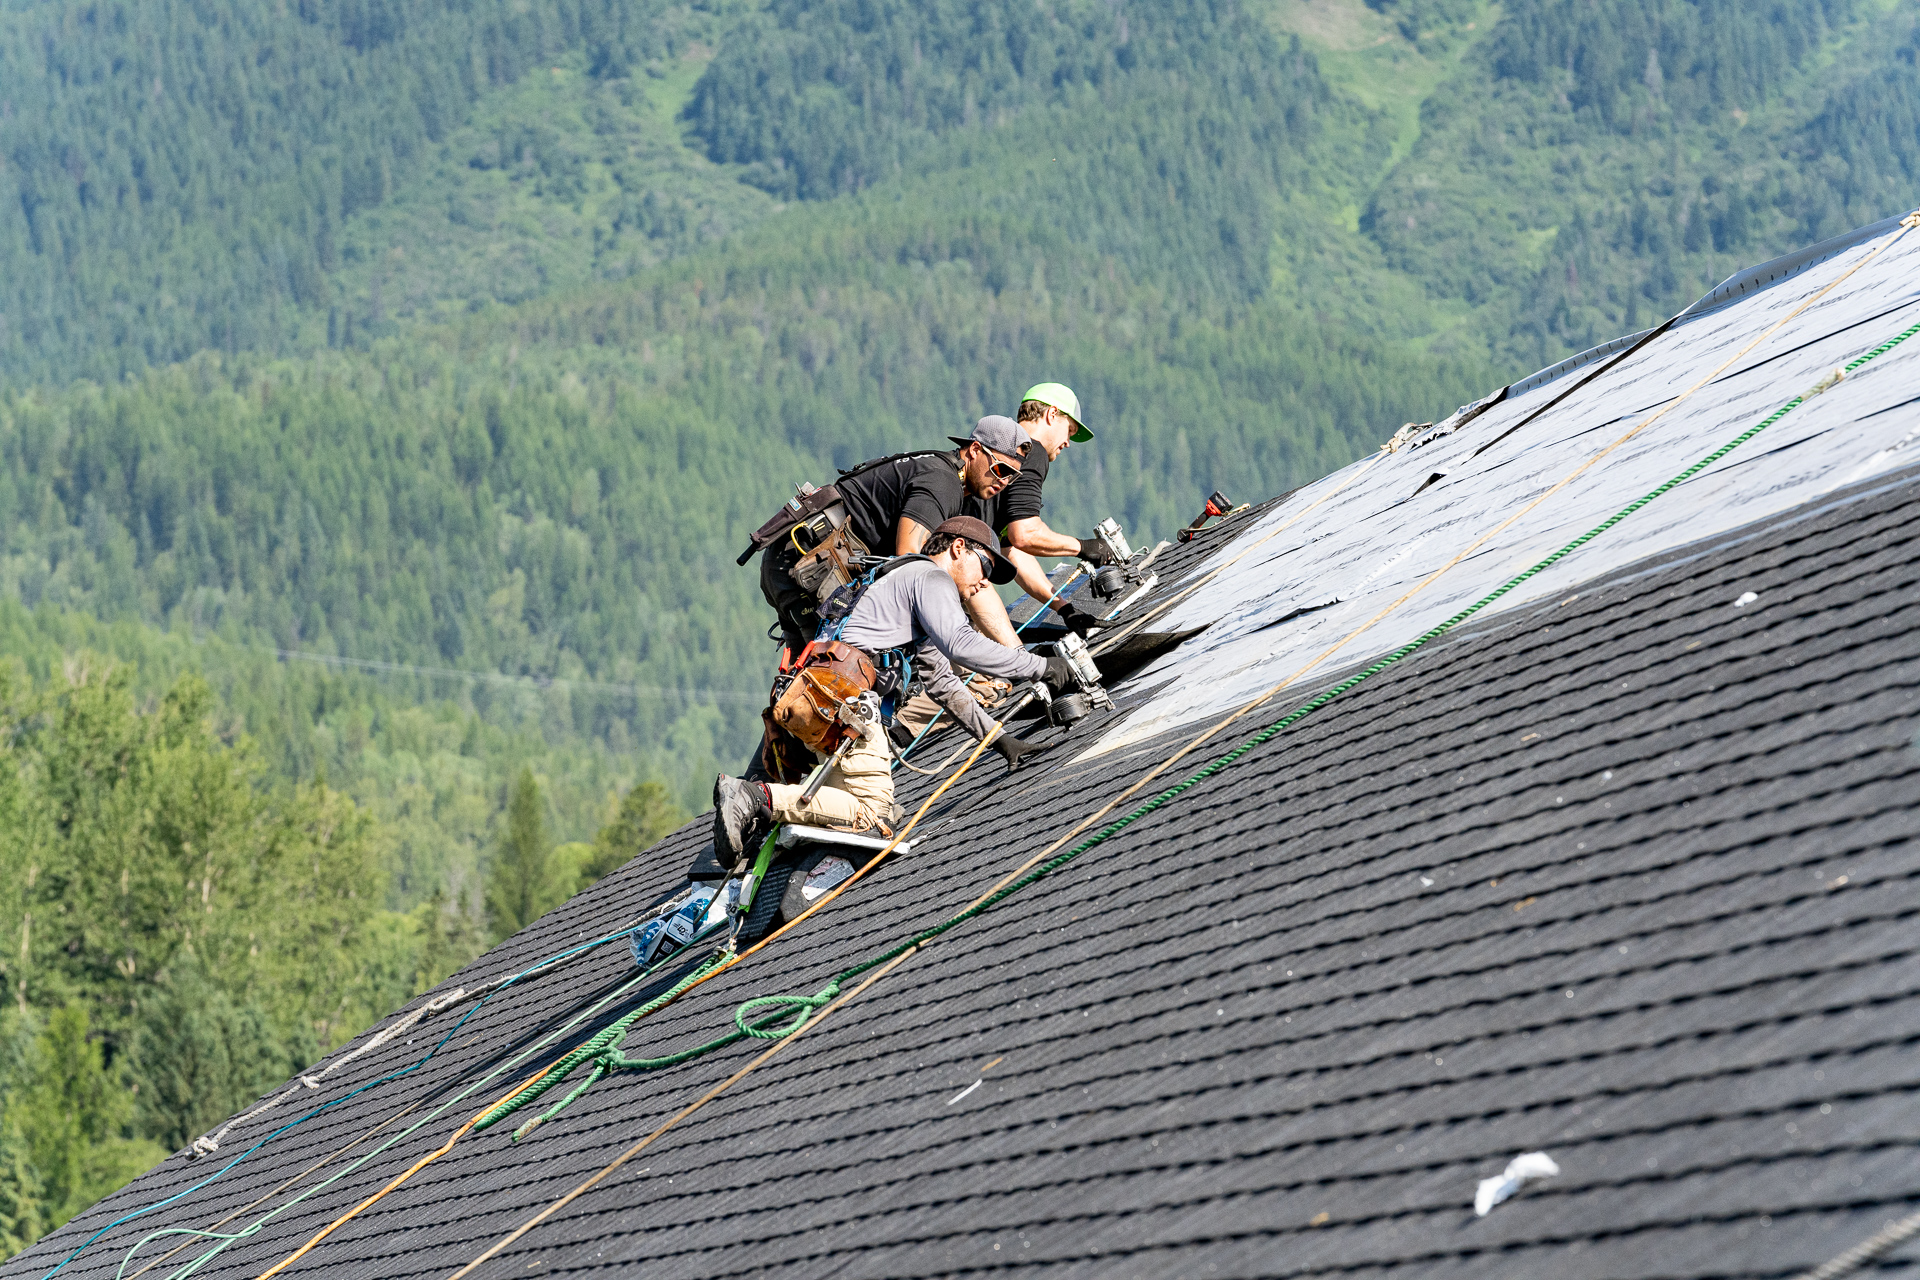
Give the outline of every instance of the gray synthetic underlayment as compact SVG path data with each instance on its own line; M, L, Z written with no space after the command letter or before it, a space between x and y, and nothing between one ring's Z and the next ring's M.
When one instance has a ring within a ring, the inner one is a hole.
M1458 430L1373 461L1364 460L1299 490L1191 571L1195 578L1231 560L1332 491L1347 486L1318 510L1245 556L1202 592L1152 622L1154 631L1202 631L1134 678L1161 691L1098 742L1089 755L1122 748L1180 726L1211 719L1291 676L1444 565L1449 559L1663 406L1899 234L1897 224L1775 284L1676 326L1510 437L1502 434L1566 390L1565 382L1543 385L1495 405ZM1761 420L1840 366L1920 320L1920 235L1911 235L1886 250L1645 431L1328 658L1321 671L1382 654L1413 639ZM1567 592L1625 564L1761 519L1910 459L1920 412L1920 340L1897 348L1798 409L1720 462L1517 589L1481 616Z
M1788 278L1860 244L1883 237L1897 228L1901 218L1894 216L1733 274L1683 311L1678 319L1685 321L1743 300L1746 296L1774 286ZM1517 397L1626 349L1655 330L1648 328L1612 339L1541 370L1504 389L1508 395Z

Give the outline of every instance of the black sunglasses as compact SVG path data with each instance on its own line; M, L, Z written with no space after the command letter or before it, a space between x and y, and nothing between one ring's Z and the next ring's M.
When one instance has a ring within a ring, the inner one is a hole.
M991 579L994 569L994 560L988 552L976 546L969 544L979 560L983 575L986 579Z

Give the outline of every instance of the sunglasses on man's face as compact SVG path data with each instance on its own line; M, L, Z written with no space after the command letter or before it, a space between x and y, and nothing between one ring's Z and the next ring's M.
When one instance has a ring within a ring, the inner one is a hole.
M993 476L1006 480L1010 480L1020 474L1021 468L1017 465L997 460L990 463L990 471Z

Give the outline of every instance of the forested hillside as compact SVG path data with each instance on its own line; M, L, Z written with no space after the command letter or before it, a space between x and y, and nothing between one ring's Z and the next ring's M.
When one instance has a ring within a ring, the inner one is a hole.
M1075 385L1099 436L1053 470L1048 517L1075 534L1113 513L1138 543L1171 534L1212 487L1258 499L1340 466L1392 433L1592 343L1656 321L1737 268L1910 206L1920 185L1920 93L1914 11L1889 0L1163 0L698 0L288 0L39 0L0 5L0 643L6 813L0 993L0 1248L31 1238L155 1155L648 843L752 743L770 650L754 576L732 558L790 486L883 451L937 442L1044 378ZM273 885L293 896L268 935L251 923Z
M1904 210L1920 191L1920 79L1912 8L1845 0L1766 5L1719 2L1616 0L1577 5L1520 0L1468 60L1480 75L1462 77L1425 107L1421 144L1378 190L1362 224L1395 268L1418 278L1432 295L1463 298L1483 313L1455 349L1489 353L1496 366L1513 373L1654 322L1678 310L1736 268Z
M0 16L0 202L11 214L0 226L0 371L61 382L179 360L202 348L283 350L350 323L328 278L365 253L349 229L355 214L390 204L397 188L465 123L488 92L514 85L561 54L575 50L595 77L625 77L635 65L700 37L703 11L642 0L528 0L508 6L459 0L360 0L267 4L252 0L113 0L31 5ZM500 162L551 166L561 155L543 144L552 129L537 117L515 122L496 140L509 148Z

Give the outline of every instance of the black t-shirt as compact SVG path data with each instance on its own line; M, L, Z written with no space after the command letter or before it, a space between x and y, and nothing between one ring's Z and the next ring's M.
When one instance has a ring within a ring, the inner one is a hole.
M1039 517L1043 508L1042 489L1050 464L1046 450L1036 441L1023 458L1021 472L991 501L970 497L966 499L964 513L983 520L994 531L1003 535L1010 524L1019 520Z
M900 517L910 518L930 531L948 519L963 513L965 496L958 451L943 451L899 457L864 469L835 481L847 508L852 531L873 554L887 556L894 554L896 528Z

